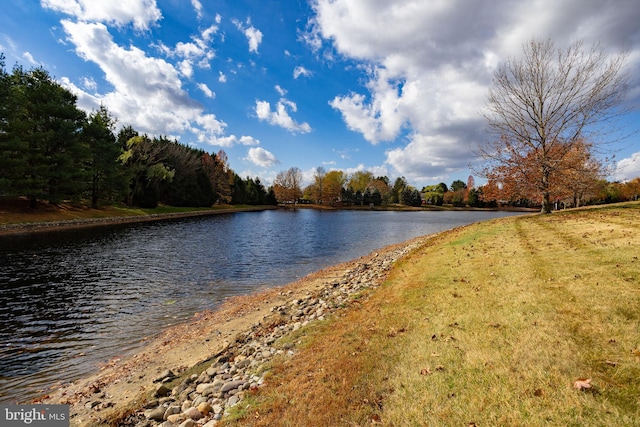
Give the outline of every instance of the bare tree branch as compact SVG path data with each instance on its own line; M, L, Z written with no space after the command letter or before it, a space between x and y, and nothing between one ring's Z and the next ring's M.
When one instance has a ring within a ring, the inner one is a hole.
M528 187L538 188L544 212L550 212L552 190L555 186L551 179L560 180L562 171L576 169L574 152L587 150L585 157L592 168L601 169L598 162L594 160L592 154L598 144L606 143L595 137L603 130L603 125L608 125L627 111L619 108L628 90L628 76L623 70L628 53L622 52L611 58L596 44L586 51L581 40L563 50L556 48L550 39L544 41L531 40L523 46L523 56L517 59L512 57L497 69L488 96L484 117L495 138L480 149L480 154L488 163L485 176L503 176L506 171L518 174L523 186L529 178ZM586 174L573 174L576 179Z

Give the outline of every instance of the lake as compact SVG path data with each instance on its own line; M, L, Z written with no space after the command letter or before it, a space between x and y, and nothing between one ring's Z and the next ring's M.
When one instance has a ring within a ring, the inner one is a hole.
M74 380L96 371L99 365L114 357L128 354L144 345L143 339L191 318L196 312L216 308L228 297L286 284L317 270L362 256L388 245L474 222L515 214L504 212L467 211L446 212L412 211L329 211L298 209L224 214L175 220L70 230L0 238L0 403L24 401L37 396L56 383Z

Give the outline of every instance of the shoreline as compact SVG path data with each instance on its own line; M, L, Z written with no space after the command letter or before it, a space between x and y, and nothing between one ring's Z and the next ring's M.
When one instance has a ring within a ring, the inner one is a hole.
M114 216L98 218L85 218L69 220L51 221L7 224L0 224L0 237L22 235L43 232L50 232L115 225L158 221L223 214L228 214L240 212L257 212L267 210L274 210L278 207L259 206L255 207L193 211L156 214L150 214L126 216Z
M498 211L532 213L538 212L537 210L522 208L499 209L477 208L436 207L430 208L419 207L387 208L376 207L372 209L358 206L350 207L336 207L317 205L308 205L300 204L295 207L285 206L262 206L239 208L229 208L155 214L147 214L123 216L114 216L91 218L83 218L66 220L38 221L33 222L0 224L0 238L26 235L34 233L63 231L77 229L149 222L195 217L210 216L221 214L229 214L241 212L257 212L266 210L289 209L345 210L362 211L380 211L413 212L427 211L434 212L487 211Z
M160 408L181 406L181 410L172 415L187 417L183 414L196 399L185 398L185 388L190 391L186 396L198 395L196 387L214 382L215 374L230 381L218 380L218 390L206 401L217 410L207 412L206 417L213 423L242 398L246 390L257 387L264 381L264 371L261 376L251 375L249 371L257 372L276 355L294 356L295 349L275 348L275 341L311 322L321 320L339 310L348 308L352 295L381 285L395 262L425 243L435 235L427 235L379 249L363 257L317 271L291 283L242 296L232 297L215 310L197 313L191 321L172 327L149 339L147 344L133 355L108 361L96 371L83 378L51 390L32 402L70 404L71 426L126 425L150 424L157 420ZM258 346L257 342L265 336L273 336L277 331L278 337L262 343L259 351L248 349L248 345ZM229 381L235 382L237 388L221 391ZM255 360L252 355L257 353L270 356ZM158 393L165 382L171 388ZM246 353L250 353L251 363L240 363L248 358ZM185 384L194 384L192 391ZM170 376L162 377L168 371Z

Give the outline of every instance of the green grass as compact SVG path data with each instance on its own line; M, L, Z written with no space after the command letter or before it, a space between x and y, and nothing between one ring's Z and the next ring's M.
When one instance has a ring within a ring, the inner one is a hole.
M513 217L472 225L433 237L427 244L396 265L386 285L364 296L343 314L318 327L293 361L274 368L273 380L252 400L251 415L233 424L256 425L353 425L424 426L498 425L521 426L640 426L640 223L640 203L619 206L570 211L542 216ZM593 387L585 390L574 389L575 380L589 378Z

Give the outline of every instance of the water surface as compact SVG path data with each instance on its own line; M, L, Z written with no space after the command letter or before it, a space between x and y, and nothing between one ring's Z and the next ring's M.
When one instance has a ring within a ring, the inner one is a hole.
M145 338L192 317L196 312L217 307L226 298L293 281L311 272L365 255L381 247L473 222L512 214L501 212L465 212L325 211L301 209L235 213L175 220L33 234L26 236L0 238L0 402L16 402L33 398L58 382L70 381L94 372L100 363L140 348Z

